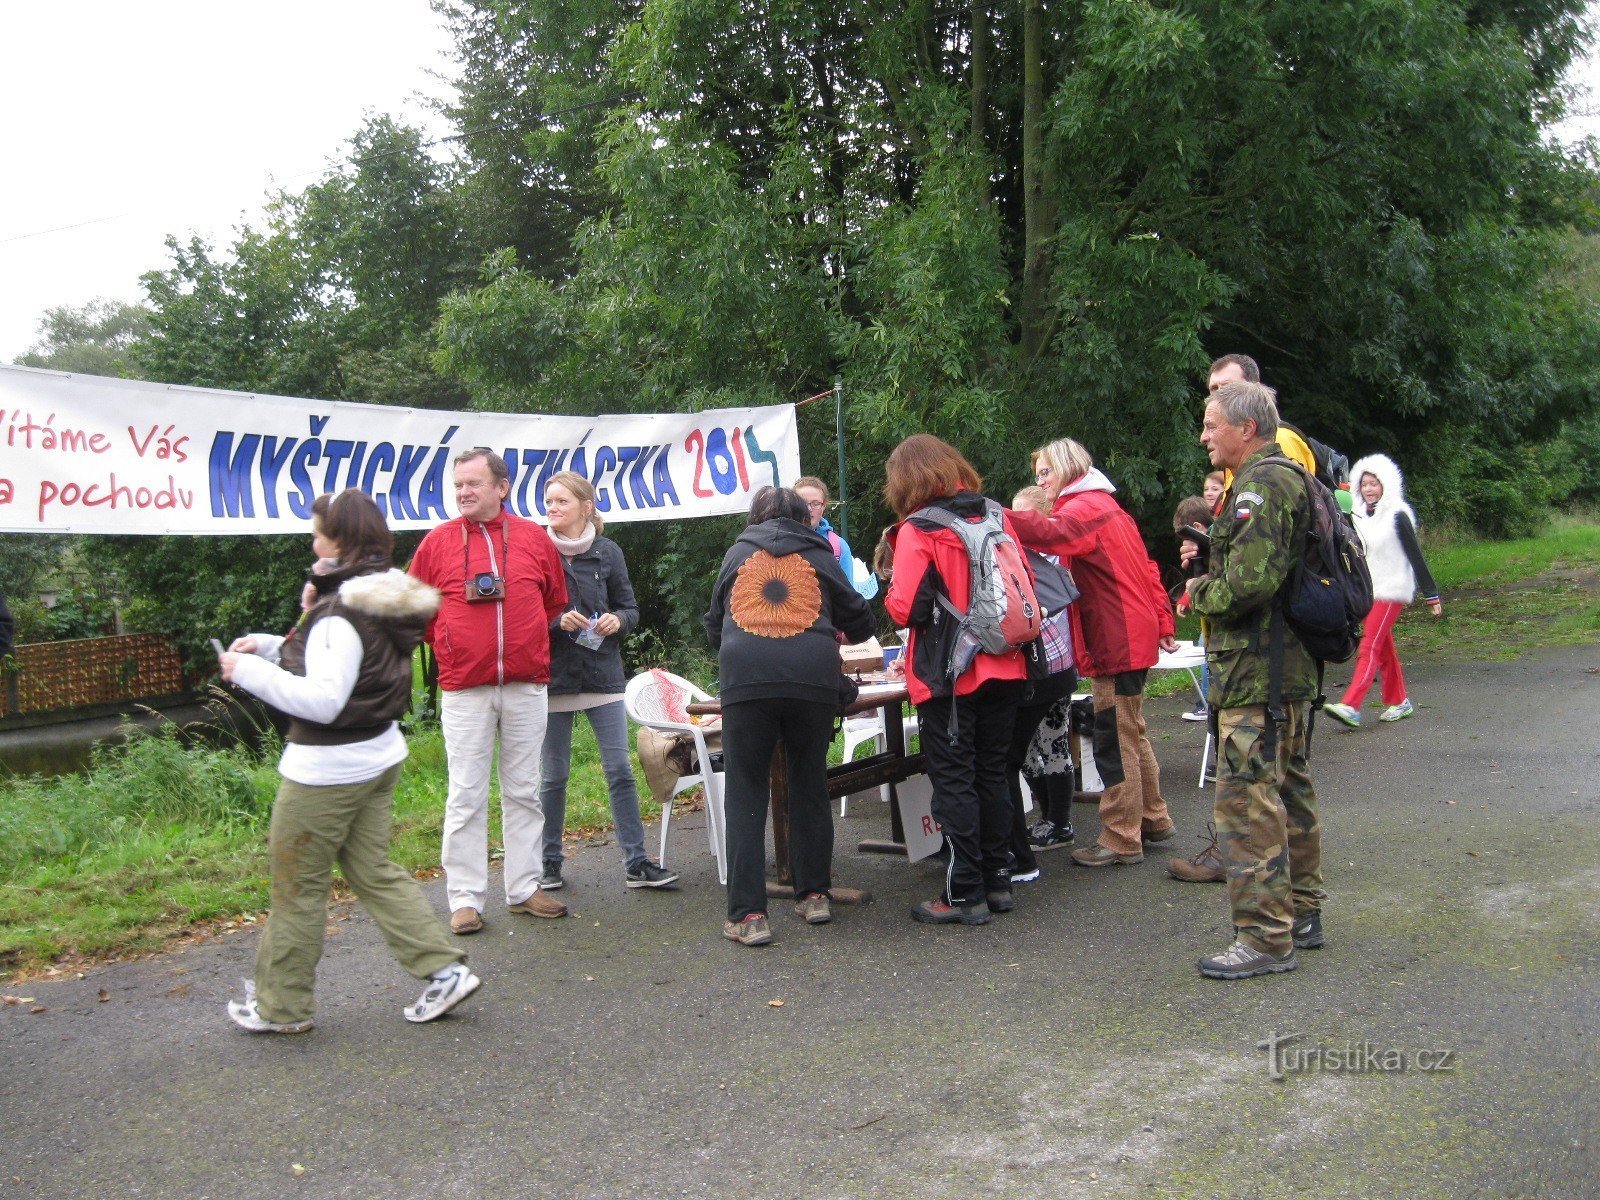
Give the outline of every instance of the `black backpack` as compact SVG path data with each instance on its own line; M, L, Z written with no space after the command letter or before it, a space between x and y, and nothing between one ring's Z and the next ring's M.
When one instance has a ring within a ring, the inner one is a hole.
M1280 420L1280 427L1289 429L1301 438L1311 452L1315 466L1314 477L1332 491L1349 485L1350 460L1346 455L1326 443L1311 437L1294 425Z
M1313 658L1321 662L1344 663L1354 656L1361 640L1363 622L1373 606L1373 586L1361 540L1330 489L1296 462L1281 456L1270 456L1260 461L1292 470L1305 482L1307 522L1293 556L1294 564L1276 603L1290 629Z

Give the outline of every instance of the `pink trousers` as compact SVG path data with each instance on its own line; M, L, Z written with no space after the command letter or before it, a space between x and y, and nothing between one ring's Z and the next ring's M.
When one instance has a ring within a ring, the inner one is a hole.
M1396 705L1407 698L1406 686L1393 635L1393 627L1404 605L1399 601L1376 600L1365 623L1363 635L1357 654L1355 673L1342 698L1342 703L1354 709L1360 709L1376 677L1381 673L1383 703L1387 706Z

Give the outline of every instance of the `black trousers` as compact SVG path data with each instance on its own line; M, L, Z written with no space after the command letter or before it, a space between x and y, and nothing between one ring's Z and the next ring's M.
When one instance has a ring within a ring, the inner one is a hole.
M988 887L1005 887L1009 882L1011 807L1006 781L1006 762L1017 710L1026 688L1023 681L990 680L972 695L931 699L918 706L921 744L932 785L932 816L940 823L950 854L944 897L954 905L984 900ZM952 704L956 715L956 732L952 738L949 728Z
M1019 775L1026 759L1028 749L1037 730L1053 704L1073 693L1077 683L1076 671L1069 669L1035 684L1028 700L1017 708L1006 758L1006 781L1011 811L1010 845L1013 871L1030 872L1038 865L1028 838L1028 830ZM1055 806L1036 805L1041 819L1056 820ZM1071 784L1068 775L1064 821L1070 824ZM1032 788L1036 796L1040 788Z
M753 913L767 913L765 836L770 795L770 771L773 752L781 739L786 751L789 806L789 863L797 897L830 890L833 841L831 806L826 791L827 752L832 739L835 709L832 704L792 699L778 698L728 704L723 710L724 784L728 863L728 917L735 922Z

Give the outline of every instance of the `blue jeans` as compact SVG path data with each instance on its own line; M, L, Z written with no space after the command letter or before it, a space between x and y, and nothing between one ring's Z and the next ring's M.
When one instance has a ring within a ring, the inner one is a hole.
M636 784L628 748L628 723L623 700L584 710L598 742L617 839L624 852L626 869L632 870L647 860ZM540 768L540 795L544 816L543 858L546 863L564 861L562 841L575 712L549 712Z

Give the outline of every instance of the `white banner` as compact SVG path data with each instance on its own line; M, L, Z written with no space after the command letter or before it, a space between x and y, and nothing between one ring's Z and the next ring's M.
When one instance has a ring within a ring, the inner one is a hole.
M315 496L357 486L377 500L393 529L427 529L456 515L451 462L462 450L485 445L505 457L513 477L508 504L519 515L542 519L544 482L556 471L573 470L596 484L598 508L608 523L744 513L760 486L791 482L801 474L793 405L674 414L582 417L450 412L242 393L43 371L0 364L0 532L163 534L305 533Z

